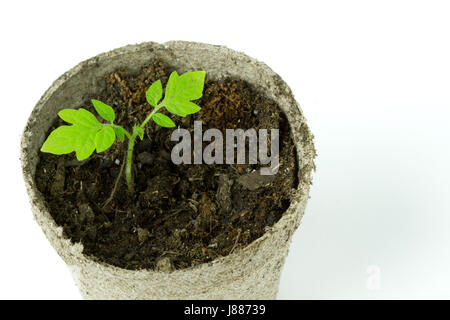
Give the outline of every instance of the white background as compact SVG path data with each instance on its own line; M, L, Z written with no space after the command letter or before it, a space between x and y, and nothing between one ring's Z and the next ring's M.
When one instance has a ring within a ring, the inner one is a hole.
M123 45L146 41L189 40L225 45L265 62L284 78L293 90L304 111L314 135L319 157L307 212L296 234L282 275L279 299L450 298L450 201L450 153L449 149L450 85L450 4L444 1L199 1L93 1L2 1L0 5L0 91L2 146L1 150L0 279L0 298L80 299L67 268L51 247L32 217L19 166L19 143L21 132L35 103L56 78L82 60Z

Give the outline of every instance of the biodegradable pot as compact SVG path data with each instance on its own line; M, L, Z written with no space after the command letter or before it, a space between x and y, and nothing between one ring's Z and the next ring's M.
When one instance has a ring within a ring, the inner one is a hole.
M56 80L39 101L32 112L23 134L21 148L21 158L24 177L34 216L50 242L69 267L83 297L88 299L276 299L281 272L293 233L299 225L307 202L315 152L311 134L306 124L305 119L290 89L283 80L266 65L241 53L221 46L181 41L172 41L162 44L151 42L127 46L99 55L79 64ZM83 253L82 243L73 243L64 235L62 227L57 225L46 207L43 196L37 189L34 176L39 158L40 148L52 123L61 109L80 106L85 95L95 96L101 87L98 79L124 65L137 70L153 59L160 59L180 73L195 70L205 70L210 79L226 76L241 78L277 102L289 121L297 151L299 178L299 184L288 209L274 227L267 227L265 234L244 248L235 251L231 254L208 263L185 269L168 272L149 270L132 271L99 262Z

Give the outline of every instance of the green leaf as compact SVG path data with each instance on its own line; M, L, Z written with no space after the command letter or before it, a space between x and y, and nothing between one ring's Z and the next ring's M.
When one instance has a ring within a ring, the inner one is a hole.
M162 85L160 79L152 84L146 92L146 98L149 104L155 107L159 104L158 103L162 97Z
M134 125L133 130L137 132L141 140L143 140L144 135L144 131L140 126L136 125Z
M51 132L41 148L41 151L58 155L70 153L74 151L76 147L76 141L77 133L73 126L61 126Z
M116 137L114 129L110 126L105 125L97 132L94 140L96 149L98 153L102 152L108 149L114 142Z
M173 71L169 77L168 84L167 82L165 96L164 100L165 100L169 97L174 96L175 94L177 83L177 81L179 77L178 73L175 71Z
M164 102L167 103L171 100L186 101L198 99L202 96L204 86L205 72L203 71L197 71L195 72L189 72L185 73L178 77L177 73L173 72L170 77L167 85L165 99L164 97Z
M77 124L70 126L62 126L54 130L49 136L42 146L41 151L59 155L74 152L75 150L77 159L81 161L89 157L95 149L94 137L99 128L90 128Z
M182 108L178 108L177 104L172 104L174 105L167 105L165 106L167 110L171 113L179 116L184 117L188 114L184 112L180 109Z
M153 115L152 118L155 122L156 123L161 126L164 127L170 128L171 127L175 127L175 123L168 117L166 115L159 113L157 113Z
M79 161L86 159L94 152L95 148L95 141L94 141L98 128L89 128L78 125L73 126L77 131L77 135L75 145L76 156Z
M61 119L68 123L74 124L76 122L77 116L78 111L74 109L64 109L60 111L59 110L58 114Z
M81 108L77 110L76 118L76 122L75 124L88 128L98 128L102 125L101 124L94 115L90 112L82 108Z
M169 105L165 106L169 111L169 112L185 117L186 115L193 114L197 112L202 109L198 106L198 105L190 101L176 101L172 100Z
M98 100L92 99L94 100L91 100L94 107L97 112L101 117L107 121L112 122L114 122L115 118L115 113L112 107Z
M125 131L122 127L118 126L114 126L114 130L117 137L121 142L123 142L125 138Z
M176 96L185 100L195 100L201 98L204 86L205 75L206 75L205 71L197 71L193 72L188 72L181 75L177 81Z
M205 75L205 71L196 71L194 72L189 72L185 73L180 76L175 72L172 73L168 82L164 99L161 104L165 106L169 112L183 117L189 114L195 113L199 111L201 108L190 101L198 99L202 96L204 85Z

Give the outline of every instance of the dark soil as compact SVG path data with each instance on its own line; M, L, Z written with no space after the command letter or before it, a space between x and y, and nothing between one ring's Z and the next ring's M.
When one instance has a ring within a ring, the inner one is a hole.
M271 226L278 221L290 204L292 189L297 187L298 175L294 146L287 121L274 102L266 98L245 82L226 78L218 81L207 80L203 97L196 102L203 108L199 113L183 118L171 116L176 124L192 131L194 119L203 121L203 129L216 128L223 130L230 128L280 129L280 168L276 176L260 176L256 170L260 165L174 165L169 155L176 142L169 141L173 129L162 128L151 122L147 125L144 140L136 143L134 158L134 172L136 192L133 197L128 194L121 168L123 163L126 144L116 141L112 148L102 153L91 156L87 161L78 162L73 154L63 156L41 153L35 177L38 188L45 197L50 212L57 224L63 226L65 234L74 242L82 242L85 253L100 261L128 269L146 269L168 270L184 268L210 261L247 245L264 234L266 226ZM159 79L165 84L172 69L158 63L141 70L140 74L129 74L125 68L104 78L105 90L95 97L87 97L84 107L94 112L89 99L96 98L112 106L116 112L116 122L129 129L136 123L141 123L151 108L145 101L145 91L151 83ZM50 131L62 124L62 120L56 120ZM112 199L108 200L116 184L117 188Z

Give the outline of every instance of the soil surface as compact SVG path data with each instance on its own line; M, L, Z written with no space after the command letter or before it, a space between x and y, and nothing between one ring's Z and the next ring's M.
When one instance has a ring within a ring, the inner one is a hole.
M162 128L150 122L145 129L144 141L137 140L134 155L134 171L136 193L133 197L128 194L123 171L123 163L127 143L116 142L109 150L92 156L83 162L77 161L73 153L62 157L41 152L35 178L38 188L45 197L49 211L59 226L63 226L65 234L74 242L81 242L84 247L84 253L99 261L128 269L144 269L169 270L185 268L210 261L247 245L264 234L266 226L271 226L278 221L290 204L291 191L298 186L298 172L294 146L287 121L275 103L243 81L226 78L216 81L208 80L208 74L203 97L195 102L203 108L199 113L182 118L168 114L179 127L193 131L194 120L202 120L204 129L217 128L223 131L227 128L280 129L280 169L275 176L261 176L258 169L261 165L191 164L174 165L170 156L172 148L177 143L169 140L173 129ZM89 99L98 99L112 106L116 112L116 122L130 130L135 123L141 123L151 109L145 99L145 92L152 82L161 79L164 87L172 70L158 61L133 75L124 68L104 78L104 89L97 97L86 97L84 107L96 114ZM62 120L56 120L50 131L63 124Z

